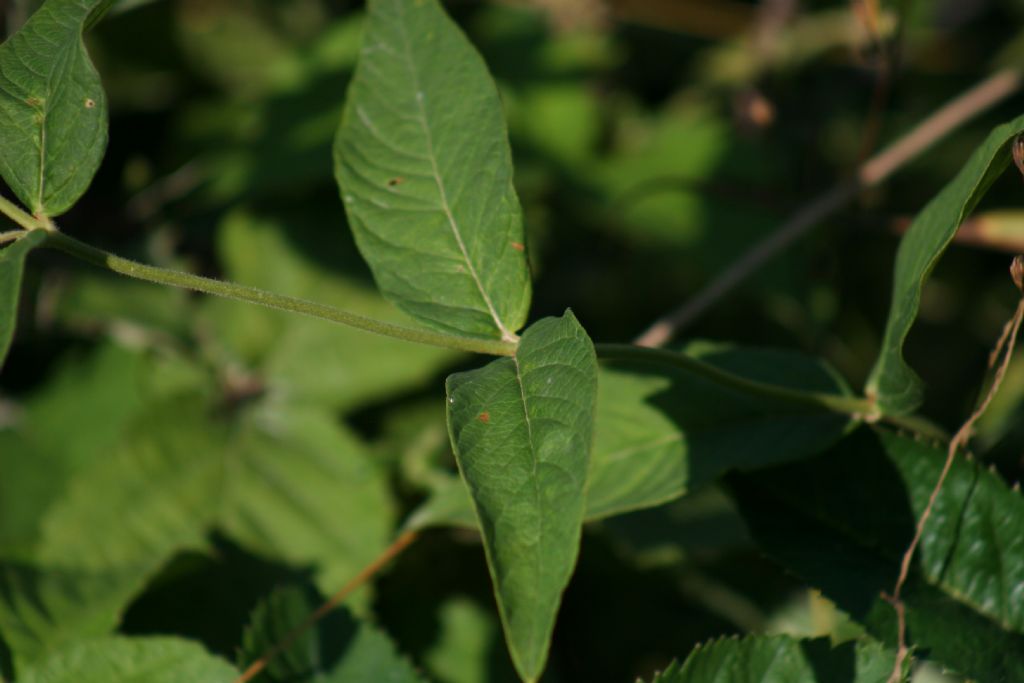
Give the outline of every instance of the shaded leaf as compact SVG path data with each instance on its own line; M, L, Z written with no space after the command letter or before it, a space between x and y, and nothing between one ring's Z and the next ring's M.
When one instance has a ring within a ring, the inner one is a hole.
M819 459L731 479L736 501L755 539L766 552L817 588L877 637L895 643L895 613L880 595L893 589L902 556L946 458L944 450L897 435L865 429L857 431ZM908 638L931 659L980 681L1024 680L1024 499L995 473L961 457L955 461L927 525L903 596L907 606Z
M918 314L924 282L955 235L958 228L1010 161L1010 147L1016 135L1024 130L1024 115L994 129L953 179L929 203L916 218L901 241L896 258L891 306L880 353L866 385L867 396L876 398L880 411L890 414L908 413L920 404L923 392L921 380L903 359L903 344Z
M834 443L849 425L848 416L744 393L677 367L619 361L603 363L600 375L594 449L587 493L587 519L593 519L658 505L710 483L728 471L755 469L814 455ZM842 380L823 362L795 353L768 350L732 349L722 345L692 345L687 354L746 378L790 388L829 393L847 393Z
M531 296L520 205L512 184L512 163L504 120L497 91L480 56L436 1L375 0L369 4L369 18L358 65L352 81L334 149L336 175L353 232L383 294L414 317L437 329L466 335L509 339L525 322Z
M18 303L25 260L29 252L45 240L45 234L41 231L32 231L9 246L0 251L0 367L1 369L12 341L16 324Z
M832 649L827 639L813 640L798 640L788 636L780 635L722 639L695 648L682 664L675 662L652 679L651 683L786 683L798 681L802 683L886 683L895 662L894 653L867 639L856 642L847 642Z
M274 659L262 673L253 680L257 683L419 683L423 681L409 662L398 654L394 645L386 634L367 624L358 621L344 608L332 612L295 640L293 644ZM277 589L256 607L243 634L239 662L242 667L248 666L284 640L323 602L323 598L294 585Z
M56 216L68 210L87 188L104 155L107 139L107 103L99 77L87 54L82 38L83 29L111 4L108 0L47 0L18 32L0 46L0 134L4 142L0 149L0 174L25 205L36 215Z
M535 681L542 672L561 595L574 569L585 505L585 484L591 443L597 384L597 366L592 343L570 311L561 318L546 318L532 325L524 334L514 358L501 358L480 369L450 376L447 383L449 429L459 467L471 493L481 529L495 593L512 657L521 678Z
M164 637L130 638L114 637L72 645L51 657L19 678L20 683L133 683L140 680L149 683L231 683L239 673L225 661L208 653L199 644L178 638Z

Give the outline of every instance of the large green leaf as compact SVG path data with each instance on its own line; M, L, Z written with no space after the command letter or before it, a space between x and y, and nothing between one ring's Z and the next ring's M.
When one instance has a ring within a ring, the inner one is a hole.
M385 296L421 321L438 329L472 336L510 338L525 322L531 297L520 205L513 187L511 158L501 105L495 87L480 56L435 0L372 0L363 45L334 147L336 174L350 222L360 248Z
M924 283L963 221L1010 162L1010 147L1016 135L1024 130L1024 115L994 129L956 176L918 215L903 238L896 256L892 301L881 350L866 386L867 396L876 398L880 411L889 414L908 413L919 405L922 397L921 380L903 359L903 345L917 315Z
M19 31L0 47L0 174L25 205L36 215L56 216L69 209L87 188L104 155L107 139L107 103L99 77L87 54L82 37L84 28L111 4L110 0L47 0Z
M592 343L570 311L561 318L546 318L526 329L514 358L501 358L478 370L452 375L447 382L449 430L460 470L470 490L481 529L495 593L513 661L522 679L533 681L542 673L561 595L572 573L577 555L585 502L585 492L597 386L597 365Z
M585 519L592 520L659 505L705 485L729 471L767 467L817 454L838 440L850 424L850 418L803 405L749 395L677 366L622 361L602 362L599 373L595 436L588 481ZM743 377L794 389L841 394L848 391L834 371L821 362L799 354L778 351L730 348L722 345L693 344L686 354ZM440 525L474 526L475 521L465 489L455 480L438 482L427 501L408 520L409 527Z
M208 653L199 644L178 638L168 637L129 638L112 637L77 644L57 653L18 679L21 683L135 683L141 681L148 683L231 683L239 673L225 661Z
M814 586L885 642L895 643L895 613L881 595L892 590L902 557L946 458L942 449L886 432L877 433L865 428L855 433L818 459L730 480L738 505L756 541L771 555ZM994 472L959 456L945 483L922 538L905 592L909 640L933 660L980 681L1024 681L1024 499Z
M335 610L299 637L253 680L257 683L422 683L422 679L407 660L400 656L386 634L367 624L359 622L346 610ZM273 592L256 607L243 634L239 663L244 668L285 640L324 600L299 586L285 586Z
M0 367L2 367L12 340L16 323L18 303L25 260L28 253L45 240L45 234L41 231L33 231L18 240L0 252Z
M787 635L721 639L695 648L682 665L675 663L652 679L652 683L885 683L895 663L894 653L883 648L879 643L868 640L846 643L833 648L826 639L810 640L797 640Z
M220 506L220 528L245 547L264 556L315 568L317 586L331 594L369 563L388 545L394 515L385 473L373 465L363 445L327 412L271 404L261 407L244 420L244 426L224 460L226 478Z

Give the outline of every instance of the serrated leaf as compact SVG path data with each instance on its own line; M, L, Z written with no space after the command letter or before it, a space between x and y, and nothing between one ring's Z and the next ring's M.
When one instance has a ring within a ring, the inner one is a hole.
M335 170L352 230L383 294L416 318L437 329L472 336L510 339L525 322L531 297L520 205L512 184L512 166L507 134L497 90L481 57L435 0L372 0L362 49L334 146Z
M255 683L424 683L411 664L397 652L395 646L384 632L355 619L345 608L332 612L295 640L293 644L272 660L264 671L254 679ZM324 600L299 586L285 586L273 592L255 608L243 635L239 664L244 668L284 641Z
M125 607L142 589L146 579L155 571L155 565L126 567L113 570L89 571L72 568L44 567L5 560L0 565L0 641L5 642L17 667L34 664L53 652L84 639L106 635L118 625Z
M210 654L197 643L174 637L156 637L136 638L113 637L76 644L55 654L19 678L20 683L134 683L138 681L149 683L231 683L238 675L238 671L223 660Z
M867 639L843 644L832 648L827 639L800 640L784 635L771 636L749 636L742 639L725 638L697 647L682 664L674 663L652 679L651 683L819 683L885 683L895 663L894 652L885 649L878 643Z
M45 234L41 231L33 231L0 251L0 368L1 368L11 345L17 320L17 311L24 265L28 253L45 240Z
M930 273L954 237L959 226L1010 162L1010 147L1016 135L1024 130L1024 115L994 129L973 154L958 174L928 204L916 218L901 241L896 258L890 311L879 356L868 380L865 392L876 399L880 410L887 414L909 413L920 404L923 392L921 380L903 359L903 344L917 316L923 286Z
M892 591L901 560L945 460L945 451L895 434L862 429L816 460L731 479L737 503L756 541L765 551L814 586L885 642L894 643L896 619L893 609L880 595ZM1024 681L1024 499L994 472L958 456L940 493L920 544L903 597L907 607L908 639L931 658L954 670L981 681Z
M107 139L107 103L99 77L89 58L82 39L83 29L110 5L110 0L48 0L29 19L19 31L0 47L0 175L35 216L56 216L70 208L88 187L104 155Z
M570 579L577 555L585 502L585 484L591 444L597 384L597 367L593 344L570 311L561 318L545 318L525 330L514 358L501 358L480 369L450 376L446 382L449 430L460 469L471 493L482 533L490 572L512 659L522 679L533 681L542 673L562 591Z
M767 467L817 454L837 441L848 427L850 418L799 405L748 395L679 367L635 362L603 362L600 368L594 442L587 487L586 521L659 505L704 486L729 471ZM770 350L740 349L705 344L691 346L687 354L746 378L795 389L840 394L848 392L844 384L826 364L799 354ZM456 480L437 485L428 499L406 522L411 529L437 525L475 526L470 499Z
M375 558L388 545L394 512L384 472L374 467L363 445L326 411L267 405L246 419L239 438L230 447L223 464L228 474L222 496L218 526L239 544L263 556L281 559L294 565L315 567L318 587L325 592L333 592Z

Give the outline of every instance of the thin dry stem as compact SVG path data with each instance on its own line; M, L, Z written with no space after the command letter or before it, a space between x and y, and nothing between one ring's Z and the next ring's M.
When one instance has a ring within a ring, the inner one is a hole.
M887 683L900 683L904 663L909 652L906 637L906 624L905 605L902 600L901 593L909 574L910 566L942 487L955 459L957 451L969 441L975 423L984 414L1000 387L1012 356L1016 340L1024 315L1024 299L1022 297L1012 318L1006 325L989 358L990 371L998 363L990 388L972 414L962 425L949 443L946 459L938 480L930 495L928 502L918 521L914 535L903 556L899 574L892 594L884 597L893 605L897 615L897 627L898 645L896 661ZM1017 256L1013 263L1018 263L1021 257Z
M374 560L350 581L313 612L301 623L289 632L277 643L256 660L236 679L233 683L247 683L255 678L278 656L287 650L312 627L340 604L353 592L364 584L414 541L417 536L416 531L407 531L402 534Z
M848 203L863 189L876 185L963 123L1015 92L1021 85L1021 71L1006 69L994 74L948 103L896 142L861 165L853 180L842 182L800 209L777 229L752 247L688 302L655 322L634 341L637 345L654 347L663 345L680 330L692 322L768 261L829 216Z

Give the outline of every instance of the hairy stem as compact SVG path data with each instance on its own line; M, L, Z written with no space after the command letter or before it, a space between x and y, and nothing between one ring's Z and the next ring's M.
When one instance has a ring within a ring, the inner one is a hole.
M150 282L192 290L276 309L315 317L403 340L488 355L513 356L517 345L508 341L480 339L400 326L368 318L326 305L230 282L213 279L175 270L151 266L122 258L60 233L49 222L36 225L49 231L44 246L63 251L82 260L123 275ZM866 420L878 419L874 406L868 399L817 392L808 392L751 380L680 353L625 344L596 344L598 358L609 360L631 360L678 367L740 392L807 406ZM911 417L886 417L881 419L908 430L943 440L946 435L925 421Z
M44 246L60 250L92 264L132 278L195 291L323 319L394 338L453 349L490 355L513 355L516 345L506 341L472 338L401 326L361 316L330 306L235 283L204 277L180 271L147 265L117 256L57 232L50 232Z
M8 199L0 196L0 213L2 213L14 222L23 228L29 230L41 227L39 222L30 215Z

